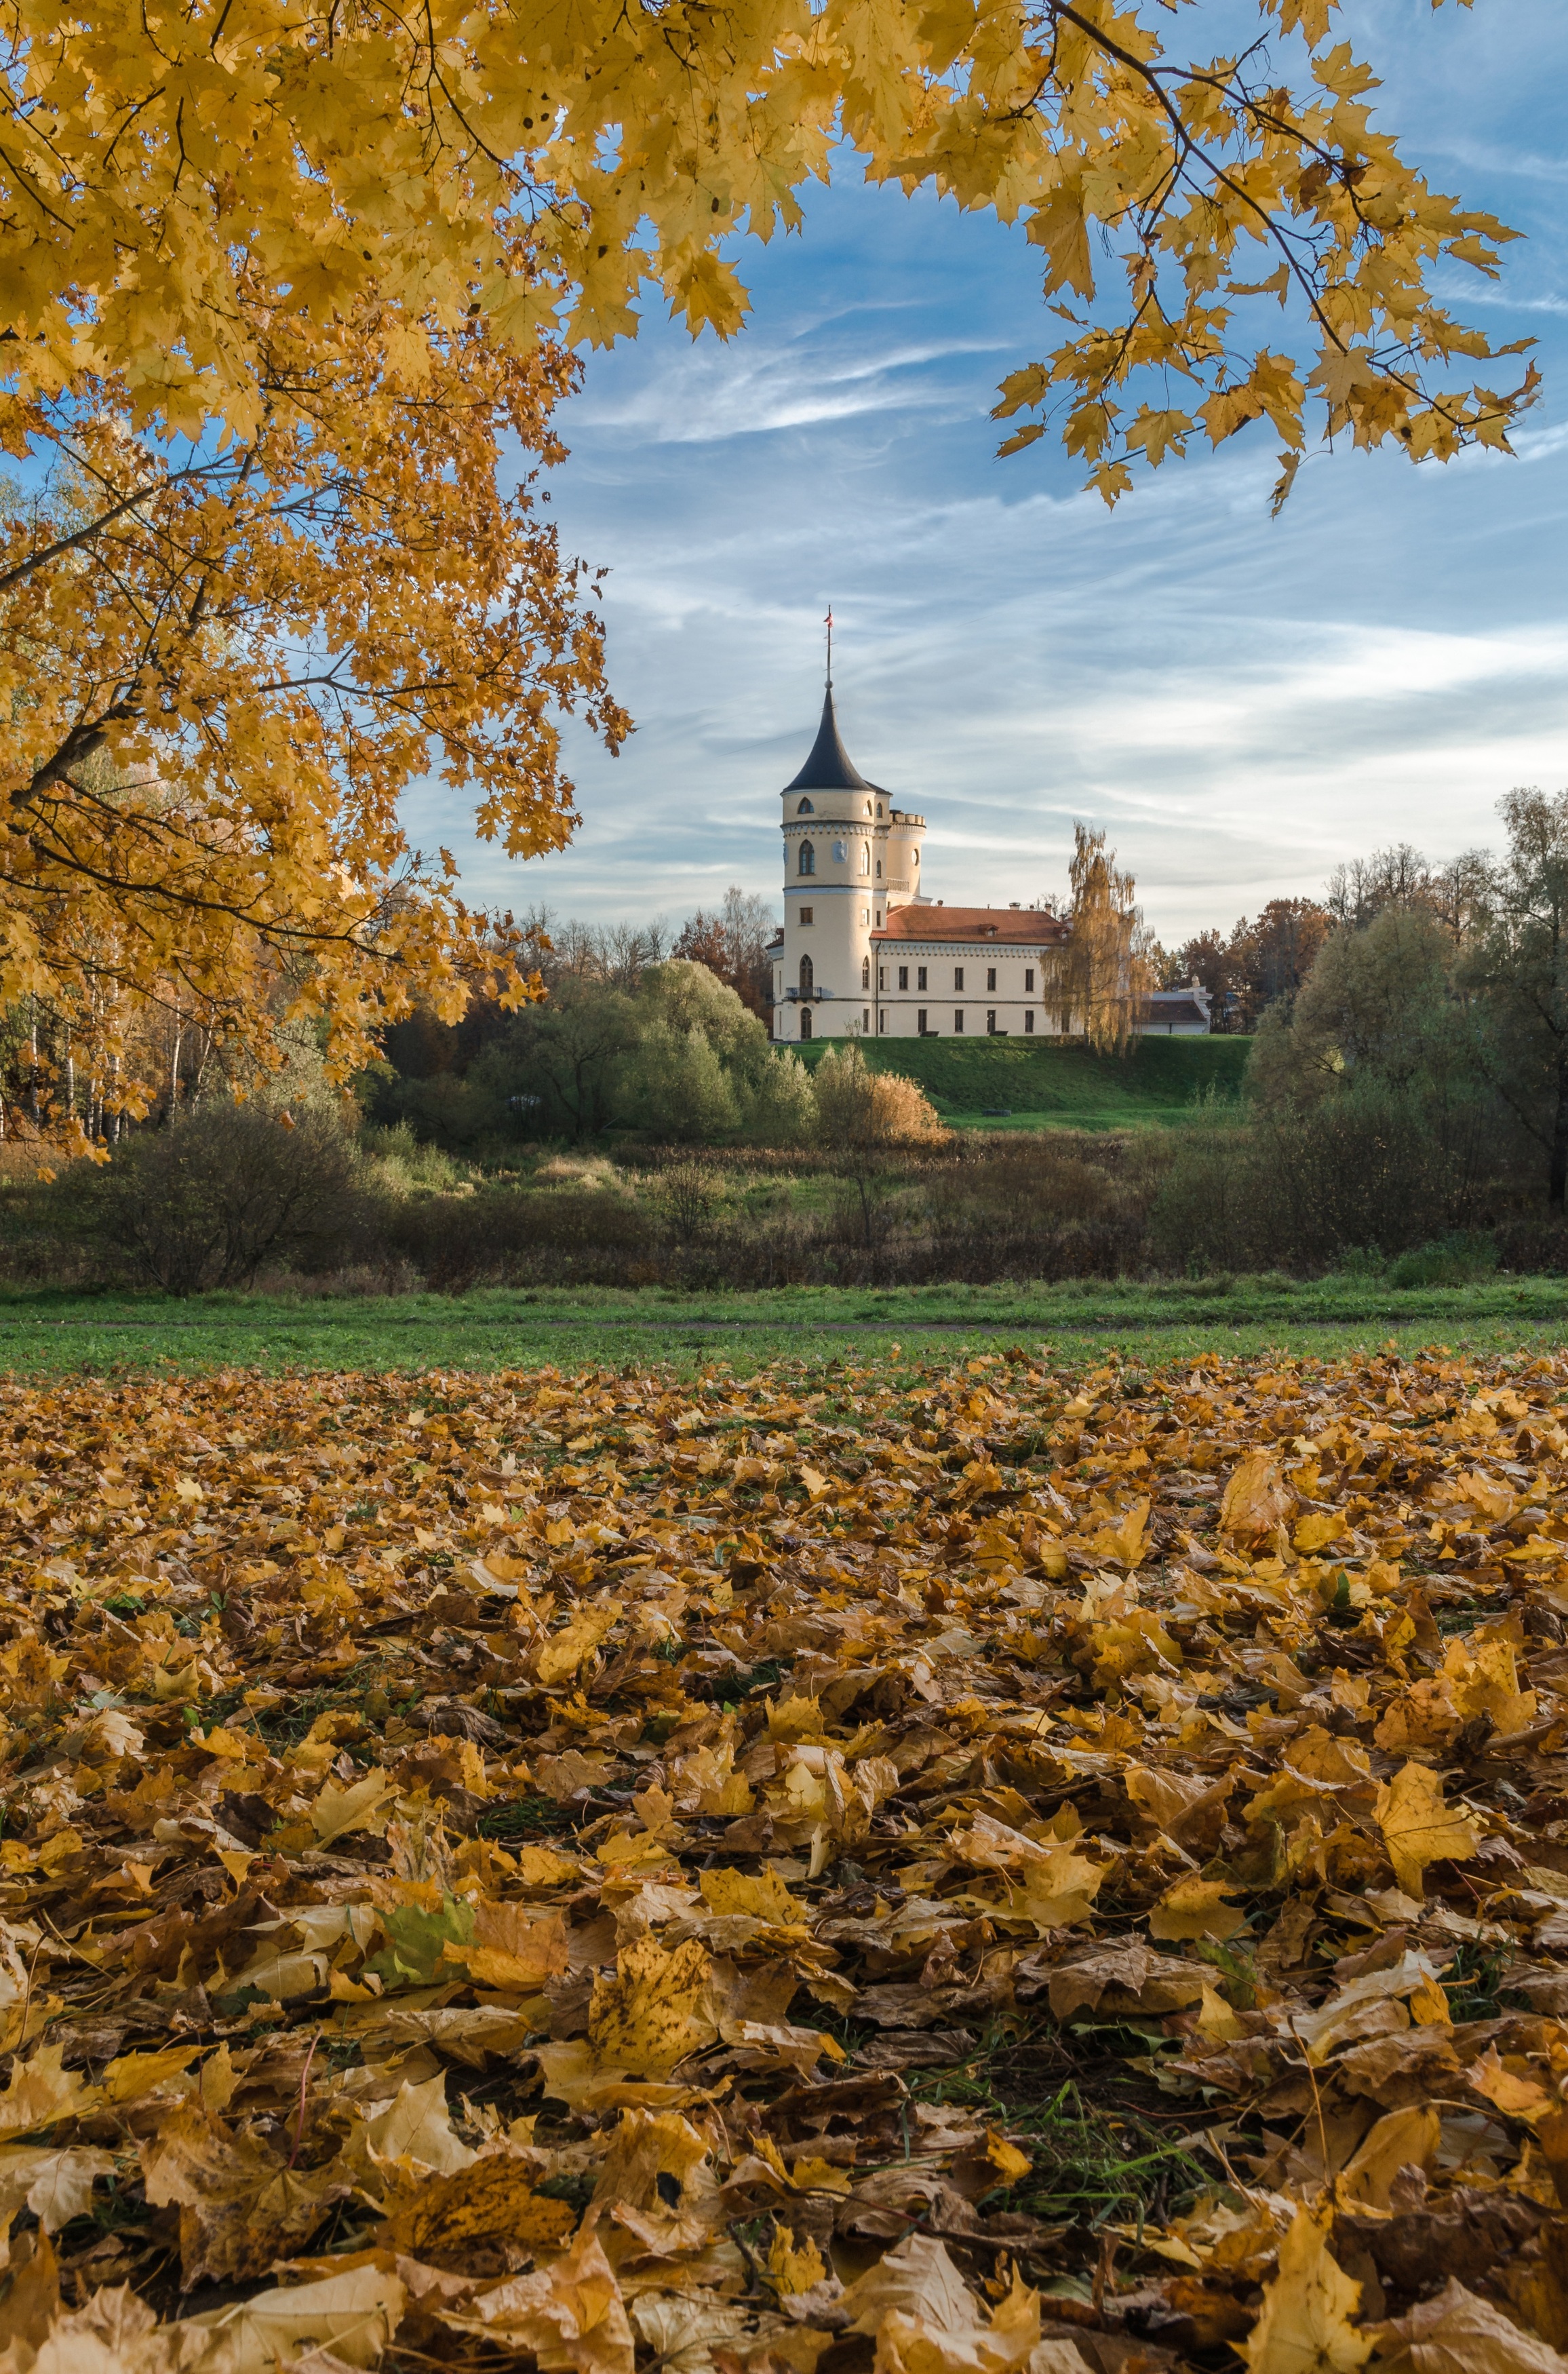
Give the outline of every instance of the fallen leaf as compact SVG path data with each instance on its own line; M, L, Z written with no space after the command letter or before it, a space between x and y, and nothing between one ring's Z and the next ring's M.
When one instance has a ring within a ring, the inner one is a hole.
M114 2155L97 2146L78 2145L57 2148L22 2145L0 2146L0 2228L6 2229L24 2203L50 2235L90 2210L95 2180L115 2173Z
M189 2320L190 2327L204 2327L222 2347L215 2362L227 2374L266 2374L268 2368L290 2363L311 2349L330 2352L333 2360L353 2367L372 2367L386 2350L402 2320L408 2295L398 2276L369 2264L321 2281L263 2291L245 2300Z
M1253 1536L1269 1533L1289 1516L1295 1505L1295 1496L1282 1479L1277 1456L1267 1451L1258 1451L1240 1462L1226 1483L1219 1521L1223 1531L1231 1534Z
M422 2083L403 2082L392 2105L366 2126L364 2138L377 2158L383 2161L405 2161L439 2175L451 2175L470 2166L476 2155L454 2134L446 2098L446 2080L443 2072Z
M1277 2275L1265 2286L1262 2307L1249 2337L1237 2345L1253 2374L1354 2374L1372 2354L1373 2339L1348 2321L1360 2305L1362 2286L1342 2273L1329 2250L1325 2219L1305 2206L1298 2206L1280 2244Z
M1568 2359L1452 2278L1436 2297L1419 2303L1405 2316L1382 2327L1379 2335L1379 2374L1563 2374Z
M634 2337L614 2274L595 2231L586 2225L565 2253L533 2274L509 2279L479 2295L469 2314L447 2313L442 2319L455 2330L474 2333L510 2352L532 2354L543 2374L633 2374Z
M650 1937L635 1942L618 1956L615 1977L595 1980L589 2016L589 2039L602 2063L642 2075L663 2076L691 2052L712 2041L718 2031L706 1998L710 1957L697 1943L689 1940L668 1952Z
M381 1813L395 1792L386 1772L378 1766L345 1789L328 1783L322 1788L310 1810L310 1823L322 1846L325 1846L353 1831L375 1828Z
M1479 1842L1473 1827L1464 1816L1445 1804L1440 1779L1425 1766L1409 1761L1391 1780L1378 1789L1375 1816L1394 1868L1396 1883L1405 1893L1421 1896L1424 1868L1438 1860L1468 1861L1474 1856Z
M477 2159L435 2182L427 2182L390 2217L378 2238L384 2247L437 2267L458 2260L475 2244L511 2242L536 2251L557 2250L575 2227L578 2217L568 2203L539 2195L526 2160L498 2152Z

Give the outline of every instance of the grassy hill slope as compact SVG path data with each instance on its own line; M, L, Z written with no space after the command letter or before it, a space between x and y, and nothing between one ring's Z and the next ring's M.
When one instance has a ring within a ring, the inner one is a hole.
M958 1126L1122 1128L1169 1124L1211 1089L1223 1098L1238 1096L1251 1042L1247 1037L1150 1038L1138 1041L1124 1058L1100 1056L1080 1044L1005 1037L865 1040L866 1059L877 1069L900 1072L918 1081L947 1121ZM809 1064L820 1060L832 1041L820 1039L799 1051Z

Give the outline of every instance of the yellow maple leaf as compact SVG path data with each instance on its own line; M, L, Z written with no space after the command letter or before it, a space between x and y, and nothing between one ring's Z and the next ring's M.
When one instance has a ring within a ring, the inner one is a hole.
M1183 1878L1167 1890L1150 1912L1148 1923L1151 1935L1161 1940L1195 1940L1206 1937L1221 1943L1247 1926L1246 1912L1224 1899L1237 1892L1234 1882L1206 1880L1195 1874Z
M1466 1861L1474 1856L1479 1841L1475 1828L1462 1814L1445 1805L1440 1778L1426 1767L1411 1761L1378 1791L1375 1814L1393 1865L1398 1886L1418 1898L1422 1893L1422 1875L1427 1864L1439 1860Z
M816 2244L810 2235L798 2244L790 2231L783 2225L776 2225L767 2260L768 2275L778 2295L793 2296L809 2290L824 2280L828 2270Z
M1267 1450L1254 1452L1239 1463L1228 1480L1222 1503L1219 1522L1223 1532L1254 1536L1270 1532L1288 1516L1295 1504L1295 1496L1282 1478L1278 1455Z
M708 1996L709 1957L698 1943L690 1939L668 1951L649 1935L635 1941L619 1953L614 1977L595 1980L589 2015L588 2039L601 2063L641 2075L663 2076L682 2059L713 2040L717 2030Z
M787 1886L775 1871L767 1870L755 1876L731 1868L703 1871L697 1880L704 1901L716 1915L742 1914L779 1926L797 1925L805 1920L807 1907L790 1895Z
M535 1653L534 1669L540 1684L546 1687L554 1686L574 1676L619 1619L623 1610L619 1602L612 1601L607 1604L582 1608L561 1631L549 1637Z
M1301 2205L1280 2244L1277 2275L1265 2288L1262 2309L1249 2336L1238 2345L1253 2374L1355 2374L1372 2354L1373 2337L1357 2331L1348 2320L1361 2301L1361 2286L1343 2274L1328 2248L1327 2219Z

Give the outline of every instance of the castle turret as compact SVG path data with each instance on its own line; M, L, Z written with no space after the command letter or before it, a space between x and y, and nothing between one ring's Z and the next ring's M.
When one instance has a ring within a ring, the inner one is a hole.
M880 1026L872 934L883 928L889 910L919 897L920 844L925 819L895 808L886 792L862 776L850 758L839 735L829 674L818 732L809 757L781 795L785 871L782 946L776 958L774 1036L789 1040L875 1031Z

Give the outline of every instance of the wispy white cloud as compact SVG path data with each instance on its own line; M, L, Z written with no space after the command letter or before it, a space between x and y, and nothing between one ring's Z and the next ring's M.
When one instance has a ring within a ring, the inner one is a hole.
M578 420L589 428L632 431L658 443L707 443L896 411L952 410L956 391L951 380L938 376L933 368L957 358L1006 351L1000 340L952 337L864 354L834 357L814 353L804 338L790 346L756 345L734 355L700 348L661 358L661 365L621 391L585 394L577 410ZM958 409L976 408L960 398Z

